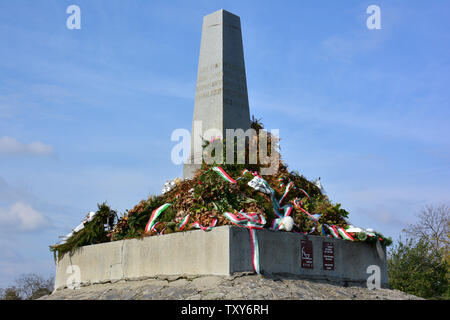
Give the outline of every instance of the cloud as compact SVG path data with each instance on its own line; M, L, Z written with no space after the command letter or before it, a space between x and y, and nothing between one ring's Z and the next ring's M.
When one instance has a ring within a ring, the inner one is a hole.
M13 138L7 136L3 136L5 137L0 138L0 155L22 155L45 156L49 156L53 154L53 150L52 146L45 144L41 142L32 142L28 144L22 143Z
M31 206L22 202L17 202L8 208L0 208L0 227L6 227L12 229L16 229L22 231L33 231L38 229L49 225L49 222L45 216L41 213L32 208Z

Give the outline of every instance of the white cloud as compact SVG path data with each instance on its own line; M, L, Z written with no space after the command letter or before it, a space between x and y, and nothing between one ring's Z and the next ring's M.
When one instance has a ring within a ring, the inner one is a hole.
M7 227L12 229L16 229L24 231L32 231L49 225L47 218L41 213L32 208L31 206L22 202L17 202L8 208L0 208L0 227L4 228Z
M52 154L53 150L52 146L45 144L41 142L32 142L28 144L22 143L13 138L7 136L3 136L5 137L0 138L0 155L29 155L44 156L48 156Z

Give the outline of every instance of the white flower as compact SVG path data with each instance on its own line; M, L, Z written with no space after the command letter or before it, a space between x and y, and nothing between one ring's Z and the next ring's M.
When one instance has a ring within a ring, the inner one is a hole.
M288 232L289 232L293 229L294 223L294 221L292 217L288 216L282 218L280 223L279 226L279 230L284 230Z

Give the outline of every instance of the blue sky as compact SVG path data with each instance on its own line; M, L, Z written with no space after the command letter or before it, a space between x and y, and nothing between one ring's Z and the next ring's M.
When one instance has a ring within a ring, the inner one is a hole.
M86 1L80 0L12 1L0 0L0 287L6 287L19 273L34 272L48 276L54 273L53 258L47 247L78 224L87 212L95 210L98 202L106 201L121 213L150 194L158 194L165 180L182 175L182 168L171 163L170 153L175 144L169 138L174 129L191 127L202 20L203 16L222 8L241 16L251 114L261 119L267 128L280 129L282 155L290 167L313 179L320 176L329 197L349 211L351 222L362 227L372 227L396 239L423 205L448 203L450 187L450 92L450 37L448 15L450 4L446 1L282 1L131 1ZM66 9L71 3L81 7L81 30L68 30ZM366 9L371 3L381 7L381 30L368 30Z

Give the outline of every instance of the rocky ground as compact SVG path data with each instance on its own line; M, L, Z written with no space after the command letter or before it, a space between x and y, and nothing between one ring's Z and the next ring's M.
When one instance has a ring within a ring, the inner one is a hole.
M121 281L114 283L97 284L74 289L66 289L58 290L50 295L40 298L47 300L81 300L85 299L104 300L164 300L168 299L197 300L232 300L236 299L245 300L251 299L262 300L282 299L307 300L371 300L375 299L386 300L402 300L421 299L415 296L407 294L397 290L383 289L369 290L363 285L339 283L319 280L306 280L291 276L262 276L247 274L240 274L227 277L219 276L184 277L170 276L137 281Z

